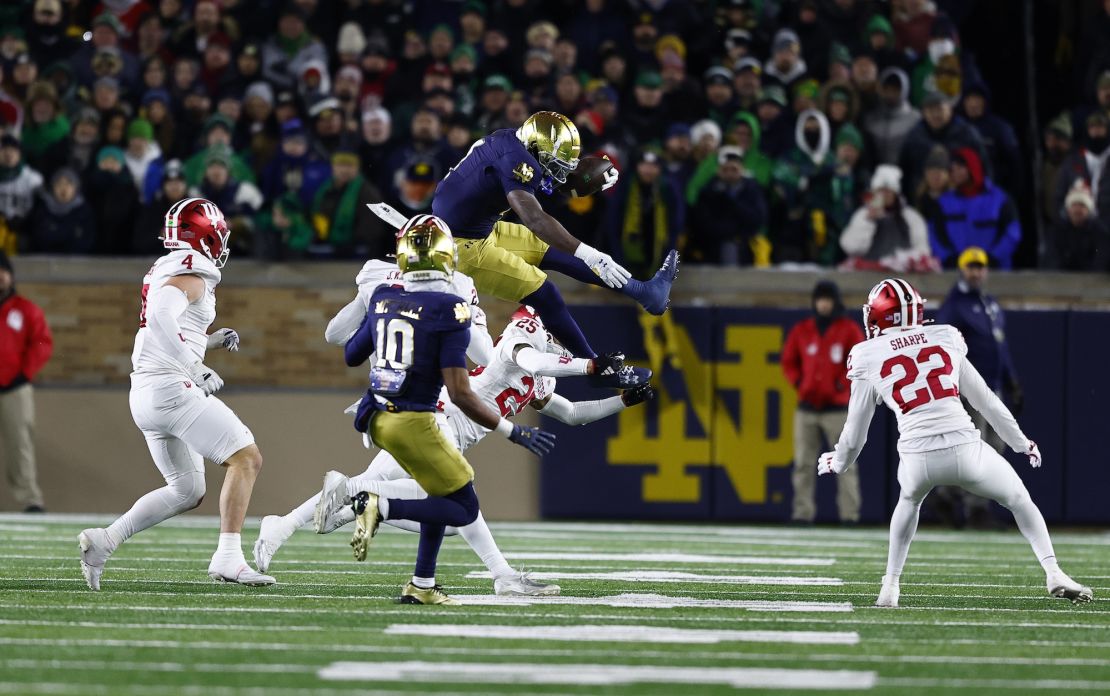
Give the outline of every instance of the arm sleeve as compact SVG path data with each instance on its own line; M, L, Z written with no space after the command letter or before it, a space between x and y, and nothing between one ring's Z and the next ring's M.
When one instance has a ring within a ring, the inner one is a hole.
M854 464L866 443L870 425L878 399L876 394L870 383L865 380L852 381L850 398L846 423L835 448L834 461L834 468L841 471Z
M442 333L440 348L440 368L467 368L466 354L470 333L464 326L458 329Z
M557 394L552 394L546 404L539 411L543 414L554 418L568 425L582 425L594 422L619 412L626 408L620 396L615 396L600 400L593 401L573 402Z
M589 359L565 357L549 353L544 353L525 345L514 350L513 361L525 371L539 376L560 377L586 375L590 363Z
M35 305L30 324L27 349L24 355L22 371L27 380L33 380L52 355L53 345L53 338L42 311Z
M368 307L361 292L358 296L341 309L329 322L325 330L324 338L331 345L343 346L352 338L366 316Z
M190 352L182 335L179 318L186 310L190 303L185 292L176 286L163 286L150 293L147 310L147 327L155 341L170 355L182 365L189 365L196 360L194 354Z
M870 247L875 231L875 223L868 218L866 208L860 208L852 216L849 222L840 235L840 245L847 256L859 256L867 252Z
M484 324L472 323L469 330L469 344L466 350L466 356L477 365L488 365L492 359L493 349L493 341L488 332Z
M965 360L960 373L959 386L961 394L984 418L1014 452L1024 453L1028 447L1029 439L1022 431L1011 413L999 398L987 385L980 374L970 362Z
M364 313L362 321L355 333L348 340L344 345L345 355L345 360L348 366L354 367L363 364L375 350L374 340L371 328L371 317L370 313Z

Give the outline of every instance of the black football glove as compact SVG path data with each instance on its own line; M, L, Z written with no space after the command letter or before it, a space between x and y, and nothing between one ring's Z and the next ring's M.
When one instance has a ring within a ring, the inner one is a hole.
M657 391L652 385L645 383L628 390L621 392L621 398L625 406L630 407L648 401L654 400L657 395Z
M549 453L555 445L556 436L539 428L514 424L513 430L508 439L512 442L525 448L536 455L542 456Z

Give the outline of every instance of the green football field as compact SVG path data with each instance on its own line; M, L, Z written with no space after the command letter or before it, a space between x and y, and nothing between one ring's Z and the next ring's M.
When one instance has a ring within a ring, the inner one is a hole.
M384 527L365 564L352 561L344 530L323 538L303 531L293 537L270 567L280 585L257 589L211 583L204 572L217 538L214 519L191 516L142 533L123 546L108 564L99 594L87 590L78 566L75 537L82 528L105 518L0 516L0 693L257 695L404 694L692 694L730 691L800 693L829 689L874 693L1014 694L1110 691L1110 578L1110 533L1067 533L1054 536L1063 569L1095 588L1095 603L1077 606L1048 597L1031 551L1017 532L961 533L922 530L913 547L902 585L902 609L872 608L885 562L885 531L734 526L563 523L500 523L492 528L509 559L562 586L562 597L531 600L496 598L479 562L458 538L448 538L441 556L439 581L466 606L436 608L393 603L411 571L417 537ZM254 521L243 537L248 556L258 523Z

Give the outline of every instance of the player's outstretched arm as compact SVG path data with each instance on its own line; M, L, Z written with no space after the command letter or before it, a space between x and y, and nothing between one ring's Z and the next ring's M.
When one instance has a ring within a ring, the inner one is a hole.
M355 367L360 365L367 361L370 355L374 353L375 347L371 328L370 313L364 313L363 319L357 330L344 346L345 360L348 366Z
M484 405L470 387L469 376L465 366L441 366L441 373L451 401L469 418L480 425L505 437L515 444L521 445L533 453L541 456L550 452L555 443L555 436L538 428L513 424Z
M344 346L355 334L367 313L367 304L360 292L353 300L346 305L329 321L324 334L326 342L333 345Z
M631 277L630 273L609 256L578 240L569 233L556 219L544 212L539 202L532 193L522 190L513 190L506 195L510 205L520 218L523 224L539 238L558 250L572 254L582 261L611 288L622 288Z
M1030 440L1022 431L1012 414L1002 401L987 385L980 374L969 361L964 361L959 376L959 391L967 400L984 418L1013 451L1024 454L1030 454Z
M631 406L654 399L656 395L656 390L647 383L633 389L624 391L621 395L607 398L602 400L573 402L557 394L553 394L541 401L533 401L532 406L541 413L569 425L582 425L592 423L617 413Z
M822 453L818 461L818 474L841 473L855 462L866 443L868 432L877 402L876 393L869 383L863 380L857 380L851 382L851 394L846 422L833 452Z
M486 314L477 305L473 304L469 307L471 314L471 324L469 332L469 343L466 350L467 357L477 365L488 365L492 359L493 349L493 340L488 332Z
M563 377L589 375L594 373L594 359L578 358L539 351L527 345L522 344L515 347L512 353L512 360L523 370L535 376Z

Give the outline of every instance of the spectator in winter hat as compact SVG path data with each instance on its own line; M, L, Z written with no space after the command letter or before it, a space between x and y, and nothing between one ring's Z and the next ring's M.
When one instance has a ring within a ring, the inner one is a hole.
M427 46L428 53L432 61L437 62L446 62L455 45L454 37L454 33L450 26L446 24L440 24L432 28L429 34Z
M793 98L791 104L791 110L796 113L800 113L808 109L814 108L818 108L817 98L819 93L821 92L820 85L815 79L807 78L796 82L793 88Z
M61 0L36 0L32 7L31 22L27 33L28 49L38 64L49 65L59 61L68 61L80 46L79 40L67 35Z
M786 89L792 88L793 84L804 77L807 72L807 67L801 56L801 47L799 38L793 30L784 28L779 30L773 39L771 57L764 65L764 84L776 84Z
M1021 238L1022 232L1016 209L1011 198L987 177L979 153L971 147L957 147L951 153L950 175L953 189L942 195L939 201L941 213L929 221L931 241L935 256L947 267L953 266L960 254L969 247L980 247L986 250L994 267L1010 269L1012 265L1012 256Z
M93 96L92 103L95 108L101 113L102 117L108 112L116 108L120 105L120 87L119 82L116 78L110 77L102 77L97 79L93 86Z
M664 141L663 154L665 173L674 183L679 191L684 191L694 171L696 163L694 159L693 145L690 126L684 123L673 123L667 129Z
M925 171L921 182L912 193L914 205L926 220L931 220L941 214L939 203L940 197L951 188L949 171L950 159L948 152L942 145L935 145L931 151L925 163Z
M87 42L73 55L71 60L79 81L86 85L91 84L94 79L92 64L94 56L100 49L107 48L122 49L121 38L126 32L118 19L110 12L104 11L93 19L91 30L91 40ZM119 55L122 65L120 76L122 82L129 85L136 84L138 77L138 62L132 54L126 52Z
M254 171L243 158L233 151L233 139L236 125L229 119L219 113L208 118L204 124L202 134L204 148L190 157L185 162L186 179L190 186L197 186L203 177L209 155L217 150L225 154L229 162L230 174L233 179L251 182L255 181Z
M481 43L486 26L486 5L482 2L475 0L470 0L462 5L459 14L459 22L461 34L460 42L467 45L476 46Z
M720 148L714 160L716 170L709 182L700 189L691 211L687 252L696 262L732 266L769 266L769 245L762 233L767 217L765 196L759 185L745 174L743 163L744 153L738 146L728 145Z
M363 175L381 190L388 190L390 182L387 163L388 157L393 148L391 140L392 130L392 120L389 111L379 106L362 111L361 120L361 141L359 145L359 153Z
M311 146L308 133L300 119L291 119L281 124L281 139L278 153L270 163L262 172L260 179L262 192L267 200L276 200L287 192L296 195L305 209L310 208L316 192L330 174L328 162L322 159Z
M295 3L288 3L279 14L277 32L266 41L262 48L262 72L265 79L279 89L288 89L294 87L297 77L302 75L306 65L312 62L322 65L324 75L328 75L327 64L327 53L322 43L307 30L305 12Z
M737 108L733 93L733 75L731 71L721 66L715 66L708 69L703 76L705 94L706 110L705 115L715 121L718 125L723 127Z
M52 176L49 187L40 188L39 197L40 203L35 209L31 222L31 249L37 253L70 254L88 254L94 251L96 244L95 218L92 209L81 194L81 180L77 173L69 167L62 167Z
M662 105L663 96L661 75L654 71L645 71L638 75L635 82L633 108L624 114L623 121L629 132L636 142L645 143L659 138L663 134L665 123L665 115Z
M1039 174L1039 180L1042 186L1041 201L1042 222L1053 225L1058 216L1054 206L1057 200L1057 182L1062 165L1071 153L1073 144L1073 129L1068 115L1065 111L1049 122L1044 132L1044 153Z
M238 77L238 84L245 89L249 85L258 81L262 80L261 61L261 47L256 41L247 41L237 53L235 61L236 72Z
M851 81L851 72L853 61L851 54L848 48L842 44L833 42L830 46L828 60L828 77L829 81L838 82L847 82Z
M129 124L127 132L127 146L125 152L125 164L139 195L140 204L152 199L162 177L161 172L163 165L161 148L154 140L154 126L144 118L137 118Z
M761 87L762 64L756 59L749 56L739 59L733 66L733 82L738 108L749 111L754 111Z
M785 25L789 26L797 34L801 47L801 57L805 61L809 75L825 77L828 73L829 57L832 38L823 17L819 16L818 0L802 0L796 4L796 12L783 17Z
M131 230L139 209L138 191L127 168L124 150L115 146L103 146L98 153L95 166L86 174L84 188L85 197L92 207L96 223L96 251L103 254L122 255L130 253Z
M28 164L48 177L66 162L68 155L70 122L63 112L53 84L49 82L35 82L28 91L26 102L26 115L22 131L22 146Z
M725 61L732 65L743 58L751 56L752 33L742 28L731 28L726 33L724 42L725 52Z
M311 223L316 235L307 251L311 256L319 258L381 258L394 249L395 236L387 231L382 221L367 208L367 204L382 200L380 192L359 173L360 165L357 154L347 150L341 150L333 154L331 160L331 177L317 190L311 210Z
M950 151L960 147L969 147L975 150L980 162L985 161L983 143L977 132L958 116L954 115L952 107L944 97L937 93L929 93L923 102L922 113L923 118L907 135L903 143L899 159L899 165L903 173L906 191L915 191L922 175L924 162L933 146L940 144Z
M337 40L337 52L340 65L356 65L367 45L367 40L360 26L355 22L348 21L340 27Z
M396 173L391 188L393 197L398 205L399 209L409 217L422 212L429 212L437 183L442 176L434 160L418 158Z
M169 84L169 78L166 63L160 56L153 56L143 63L141 75L141 83L140 88L146 90L168 88Z
M865 114L863 120L863 127L874 145L878 163L893 164L897 162L902 145L909 133L920 120L920 113L908 103L909 79L905 72L898 67L887 67L880 75L880 100L876 107Z
M525 36L527 45L531 49L541 49L549 52L554 50L555 42L559 37L559 32L555 25L547 21L540 21L531 25L528 29Z
M691 129L691 136L694 158L699 161L706 157L713 155L722 142L722 130L713 120L705 119L694 124Z
M1110 231L1095 213L1094 201L1086 185L1080 180L1066 196L1063 216L1056 220L1045 241L1045 252L1041 267L1056 270L1099 272L1105 273L1110 270Z
M205 198L216 204L223 214L232 233L232 247L240 253L249 253L252 237L248 232L253 217L263 205L263 198L258 188L250 182L237 180L230 174L231 150L225 147L211 148L206 157L204 175L199 185L190 188L190 196Z
M1007 121L990 110L990 90L984 82L973 82L966 85L960 105L962 115L981 137L990 165L990 171L994 172L998 184L1004 189L1016 196L1020 196L1024 188L1024 164L1017 138L1013 128Z
M512 91L512 85L504 75L495 74L486 78L483 84L481 95L475 117L476 130L488 132L507 125L504 119L504 111Z
M77 115L71 138L69 150L69 165L80 172L85 172L94 161L96 152L99 148L100 134L100 113L91 107L83 107Z
M870 182L870 192L863 206L856 211L840 236L841 248L857 268L883 269L901 272L921 267L931 255L928 230L925 220L918 211L908 205L900 194L902 173L896 166L885 164L878 166Z
M818 102L821 109L827 116L834 131L838 131L842 125L856 122L859 114L858 96L850 83L826 83L821 89Z
M783 154L794 145L794 121L787 107L786 96L781 86L771 85L761 90L756 106L756 113L762 133L761 148L768 156L776 157Z
M219 32L209 36L202 56L201 69L199 79L204 85L209 95L218 98L229 88L237 82L237 76L231 57L231 40L226 34Z
M610 199L607 208L605 228L609 231L609 248L618 262L636 275L646 274L650 268L658 268L668 250L674 248L678 233L684 225L685 207L683 198L672 181L665 176L663 155L657 146L649 146L639 149L632 174Z
M43 176L24 162L19 140L9 132L0 136L0 223L0 251L16 252L16 240L25 234L27 222L33 207L36 192L43 183Z

